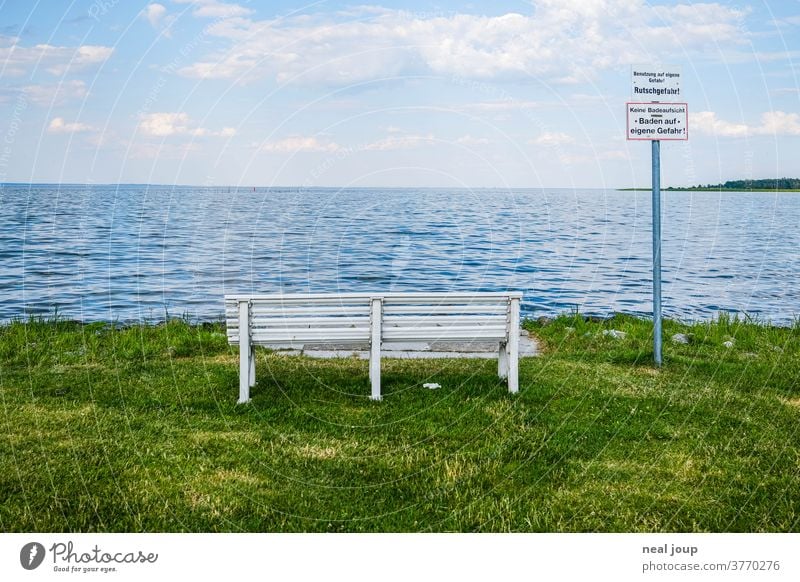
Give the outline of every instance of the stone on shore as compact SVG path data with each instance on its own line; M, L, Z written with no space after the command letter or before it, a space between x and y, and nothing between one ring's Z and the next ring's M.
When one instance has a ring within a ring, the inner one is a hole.
M605 330L601 333L605 336L611 337L615 339L623 339L626 337L626 333L619 330L612 329L610 330Z

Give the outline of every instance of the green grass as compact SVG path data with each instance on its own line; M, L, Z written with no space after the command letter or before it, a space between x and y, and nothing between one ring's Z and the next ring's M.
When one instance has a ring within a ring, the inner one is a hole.
M249 405L235 405L238 389L237 352L228 346L221 326L171 321L163 325L122 328L107 325L33 321L0 326L0 529L7 531L798 531L800 523L800 326L778 328L725 318L691 326L665 321L665 366L652 368L650 324L627 316L600 323L566 315L551 322L525 324L543 343L545 355L520 362L521 392L515 397L508 395L492 360L383 361L384 402L369 401L367 362L354 359L318 360L258 351L258 382ZM668 338L676 332L691 334L689 345L674 345ZM624 340L603 336L601 331L612 328L627 332ZM443 386L433 391L420 387L431 380Z

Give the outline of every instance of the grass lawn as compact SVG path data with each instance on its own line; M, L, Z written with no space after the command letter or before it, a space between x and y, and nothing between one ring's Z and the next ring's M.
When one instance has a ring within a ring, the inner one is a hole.
M542 342L544 355L520 362L520 393L512 398L497 378L495 360L386 360L383 364L384 402L370 402L367 362L354 359L319 360L258 351L258 380L250 405L238 405L238 352L228 346L220 324L190 325L181 321L119 329L103 324L29 322L0 326L0 529L8 531L800 531L800 326L777 328L726 319L690 326L665 321L665 366L652 368L650 324L627 316L596 323L567 315L549 323L525 323ZM674 344L668 339L677 332L689 334L690 344ZM628 334L620 340L601 332L613 328ZM422 389L423 382L440 382L439 390Z

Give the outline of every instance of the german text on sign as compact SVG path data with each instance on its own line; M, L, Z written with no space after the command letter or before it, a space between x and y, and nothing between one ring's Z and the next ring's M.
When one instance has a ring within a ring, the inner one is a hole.
M634 103L628 102L626 106L627 112L627 140L688 140L688 108L686 103Z
M654 101L672 101L681 99L681 67L676 65L633 65L632 70L632 99Z

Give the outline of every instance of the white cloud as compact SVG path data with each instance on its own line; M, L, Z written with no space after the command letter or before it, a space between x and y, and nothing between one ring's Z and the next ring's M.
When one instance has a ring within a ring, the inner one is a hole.
M486 138L480 138L474 137L470 135L465 135L456 139L455 143L469 147L474 146L482 145L486 145L490 143L490 140Z
M528 142L535 145L549 146L549 147L565 145L574 143L575 139L571 136L562 132L545 132Z
M643 0L535 0L533 14L510 13L497 16L482 16L473 14L429 15L386 9L362 12L358 18L332 14L307 15L258 21L245 17L240 6L224 14L217 2L196 3L196 14L214 10L222 19L206 28L209 35L224 39L228 46L180 70L182 76L239 80L243 82L270 75L282 83L291 81L308 84L343 85L408 74L423 73L444 75L459 79L537 78L546 82L574 82L594 78L600 70L648 59L687 58L693 54L719 54L720 47L746 43L748 33L742 28L745 12L715 3L653 6Z
M703 111L691 114L690 131L694 129L704 134L720 137L743 137L763 135L784 136L800 136L800 116L796 113L789 113L782 111L772 111L761 113L761 123L757 125L750 125L742 123L733 123L718 118L715 112L709 111Z
M28 85L22 88L32 101L38 105L59 105L67 101L78 99L84 99L88 93L86 89L86 82L74 80L61 82L57 85Z
M193 16L201 18L214 18L221 19L226 18L243 17L252 14L252 10L237 4L233 4L222 2L215 0L173 0L177 3L182 4L189 4L194 5Z
M76 122L70 123L66 123L63 118L57 117L52 119L48 127L48 133L73 133L90 132L96 130L92 126Z
M334 142L323 141L319 140L315 137L291 136L280 140L263 143L257 146L260 151L271 153L287 153L292 154L302 152L336 152L343 148Z
M140 118L140 122L139 127L142 132L147 135L165 137L178 134L184 134L190 131L188 127L189 118L186 113L152 113L148 114L143 114Z
M291 154L302 152L325 152L329 153L348 150L336 142L321 140L315 137L292 136L282 139L254 145L258 150L265 152ZM386 151L409 150L430 145L443 140L439 140L432 134L421 135L404 133L402 129L389 126L390 135L376 141L365 144L352 149L359 151ZM491 141L484 138L477 138L469 135L465 135L453 140L455 144L468 146L487 145Z
M172 113L167 111L154 113L142 114L140 118L139 128L145 135L157 137L183 136L204 137L232 137L236 132L235 128L227 127L215 132L205 128L195 127L187 114L183 112Z
M718 119L715 112L709 111L703 111L690 114L691 121L689 126L690 131L695 130L705 134L727 137L741 137L749 134L749 129L747 125L743 124L736 124Z
M21 46L17 37L0 37L0 62L2 66L3 76L8 77L31 75L37 69L43 68L51 74L60 76L70 73L79 71L104 62L110 57L114 49L110 47L91 45L84 45L76 47L56 46L45 44L40 44L30 47Z
M613 150L578 151L571 149L558 152L558 161L563 164L568 165L575 165L579 164L585 166L589 164L597 165L598 161L626 161L630 160L630 155L628 151L615 149Z
M23 89L31 100L38 105L49 106L60 104L70 100L84 99L88 93L85 82L80 80L72 80L68 81L63 81L55 85L27 85Z
M53 84L38 84L22 86L0 88L0 102L6 102L16 96L23 95L25 99L39 106L51 106L60 105L72 100L82 99L86 97L88 93L85 82L78 80L71 80Z
M785 88L781 88L770 91L774 95L800 95L800 88L796 87L787 87Z
M605 151L602 151L597 154L597 159L604 160L610 160L627 161L631 159L629 151L625 150L609 150Z
M161 142L157 144L149 143L133 143L128 150L128 156L134 159L173 160L185 160L193 154L203 151L197 142L186 142L174 144L166 143Z
M468 111L489 112L501 112L517 110L527 110L541 107L541 103L533 101L520 101L508 99L507 100L471 103L459 106L459 109Z
M388 151L397 150L414 149L424 145L428 145L434 142L435 138L432 134L422 135L408 134L410 135L392 135L374 142L364 145L362 149L368 151Z
M761 118L762 124L756 128L757 132L763 135L777 135L800 136L800 116L796 113L788 113L781 111L770 111L762 114Z
M143 18L147 20L153 28L158 28L166 14L166 7L161 4L156 3L152 3L147 5L141 14Z
M86 143L92 147L98 148L102 148L107 151L114 150L123 151L129 146L130 142L120 136L112 129L105 129L103 132L97 131L92 133L86 137Z
M167 10L164 5L157 3L150 3L144 8L140 14L143 19L147 20L152 27L157 30L166 37L171 37L171 27L175 20L175 15L167 15Z

